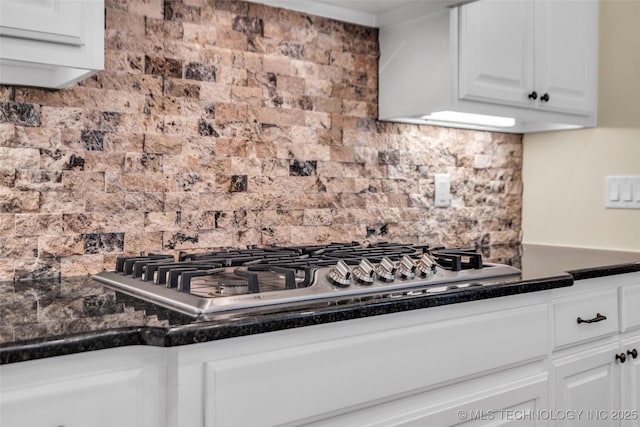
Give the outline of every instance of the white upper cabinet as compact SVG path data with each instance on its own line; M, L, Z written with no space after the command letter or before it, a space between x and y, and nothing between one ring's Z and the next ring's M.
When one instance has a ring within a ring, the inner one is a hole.
M480 0L450 9L449 13L434 13L380 28L380 70L379 119L384 120L519 133L524 133L596 126L598 50L598 0ZM443 112L465 113L455 118L445 118Z
M595 58L597 43L597 32L593 30L597 19L597 3L586 1L549 1L545 0L508 2L497 0L482 0L460 8L459 82L460 98L590 116L595 106L595 94L593 88L596 81Z
M0 5L0 84L4 84L58 88L66 87L102 69L104 65L104 0L1 0Z

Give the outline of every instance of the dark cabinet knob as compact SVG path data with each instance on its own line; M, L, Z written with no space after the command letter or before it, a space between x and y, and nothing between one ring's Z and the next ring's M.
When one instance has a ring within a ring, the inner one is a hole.
M548 93L546 93L542 95L540 99L543 102L548 102L550 99L550 97Z
M528 96L529 99L536 100L538 96L536 91L532 91L534 92L531 92Z
M625 354L623 353L619 353L621 354L617 354L615 358L621 362L619 363L625 363L625 362L627 358Z
M638 355L638 353L637 349L633 348L635 349L629 350L628 349L627 354L631 356L634 359L636 359Z

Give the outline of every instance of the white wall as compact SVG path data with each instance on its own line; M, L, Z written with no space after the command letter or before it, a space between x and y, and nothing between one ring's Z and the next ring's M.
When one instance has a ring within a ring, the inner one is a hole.
M640 210L604 209L604 175L640 175L640 24L640 0L601 0L600 9L599 128L592 129L525 135L524 140L523 163L523 242L570 246L640 251Z

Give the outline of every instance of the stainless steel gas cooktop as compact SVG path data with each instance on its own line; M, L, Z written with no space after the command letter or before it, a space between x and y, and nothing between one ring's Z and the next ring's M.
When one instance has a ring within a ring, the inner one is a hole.
M360 244L355 243L299 247L277 247L197 253L180 253L177 260L173 256L158 254L118 258L115 271L105 271L93 276L94 279L118 291L194 317L205 318L217 313L239 311L261 311L321 302L333 303L337 301L376 296L383 298L394 298L435 294L465 290L471 287L492 285L512 281L520 276L520 270L507 265L483 263L481 255L473 249L430 247L423 245L388 243Z

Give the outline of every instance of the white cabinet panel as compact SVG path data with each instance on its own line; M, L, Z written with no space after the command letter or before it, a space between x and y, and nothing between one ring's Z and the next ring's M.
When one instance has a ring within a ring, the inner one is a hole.
M2 412L0 419L2 427L45 427L50 426L81 427L122 426L136 427L143 424L142 415L137 409L140 402L137 385L140 380L140 369L134 369L96 375L90 374L70 378L58 381L13 388L2 393Z
M620 408L620 363L614 359L619 349L617 342L605 346L601 346L566 357L555 361L555 390L556 410L565 411L582 411L582 417L569 418L557 421L557 426L572 426L579 427L585 425L586 420L600 426L616 426L620 424L610 416L596 421L594 411L601 411L609 415Z
M596 51L592 48L598 45L597 27L589 24L598 21L598 3L593 1L556 1L540 0L536 2L535 25L535 57L536 69L534 89L538 92L540 101L546 94L549 99L538 103L538 109L589 115L595 108L595 92L590 90L597 82L597 64Z
M46 42L79 45L83 44L82 35L82 0L3 0L0 9L0 35L45 41Z
M546 354L548 338L548 310L546 304L416 326L296 347L210 362L205 365L205 427L239 425L264 426L291 423L393 396L529 360L540 359ZM501 334L487 333L501 329Z
M365 408L357 412L309 423L309 427L341 427L345 426L378 427L469 426L511 426L530 427L547 425L545 420L534 418L533 414L547 407L548 383L548 373L522 376L517 370L508 370L500 374L484 377L477 380L460 383L450 387L428 392Z
M632 329L640 327L640 284L636 285L632 285L621 287L621 305L620 309L621 323L621 332L625 332Z
M621 349L620 351L627 355L627 359L623 367L621 380L622 386L622 407L623 411L621 415L623 419L622 425L632 427L640 427L640 336L636 336L622 341ZM635 358L632 356L638 354Z
M1 0L0 5L0 84L49 87L54 88L66 87L104 68L104 0Z
M150 348L129 347L109 350L104 350L6 365L0 367L0 426L5 427L158 427L164 425L165 400L164 371L160 349Z
M470 3L460 10L460 19L461 24L459 50L459 96L464 99L476 100L521 106L527 106L530 102L526 95L532 90L533 72L533 26L530 18L534 3L518 1L508 2L492 0Z

